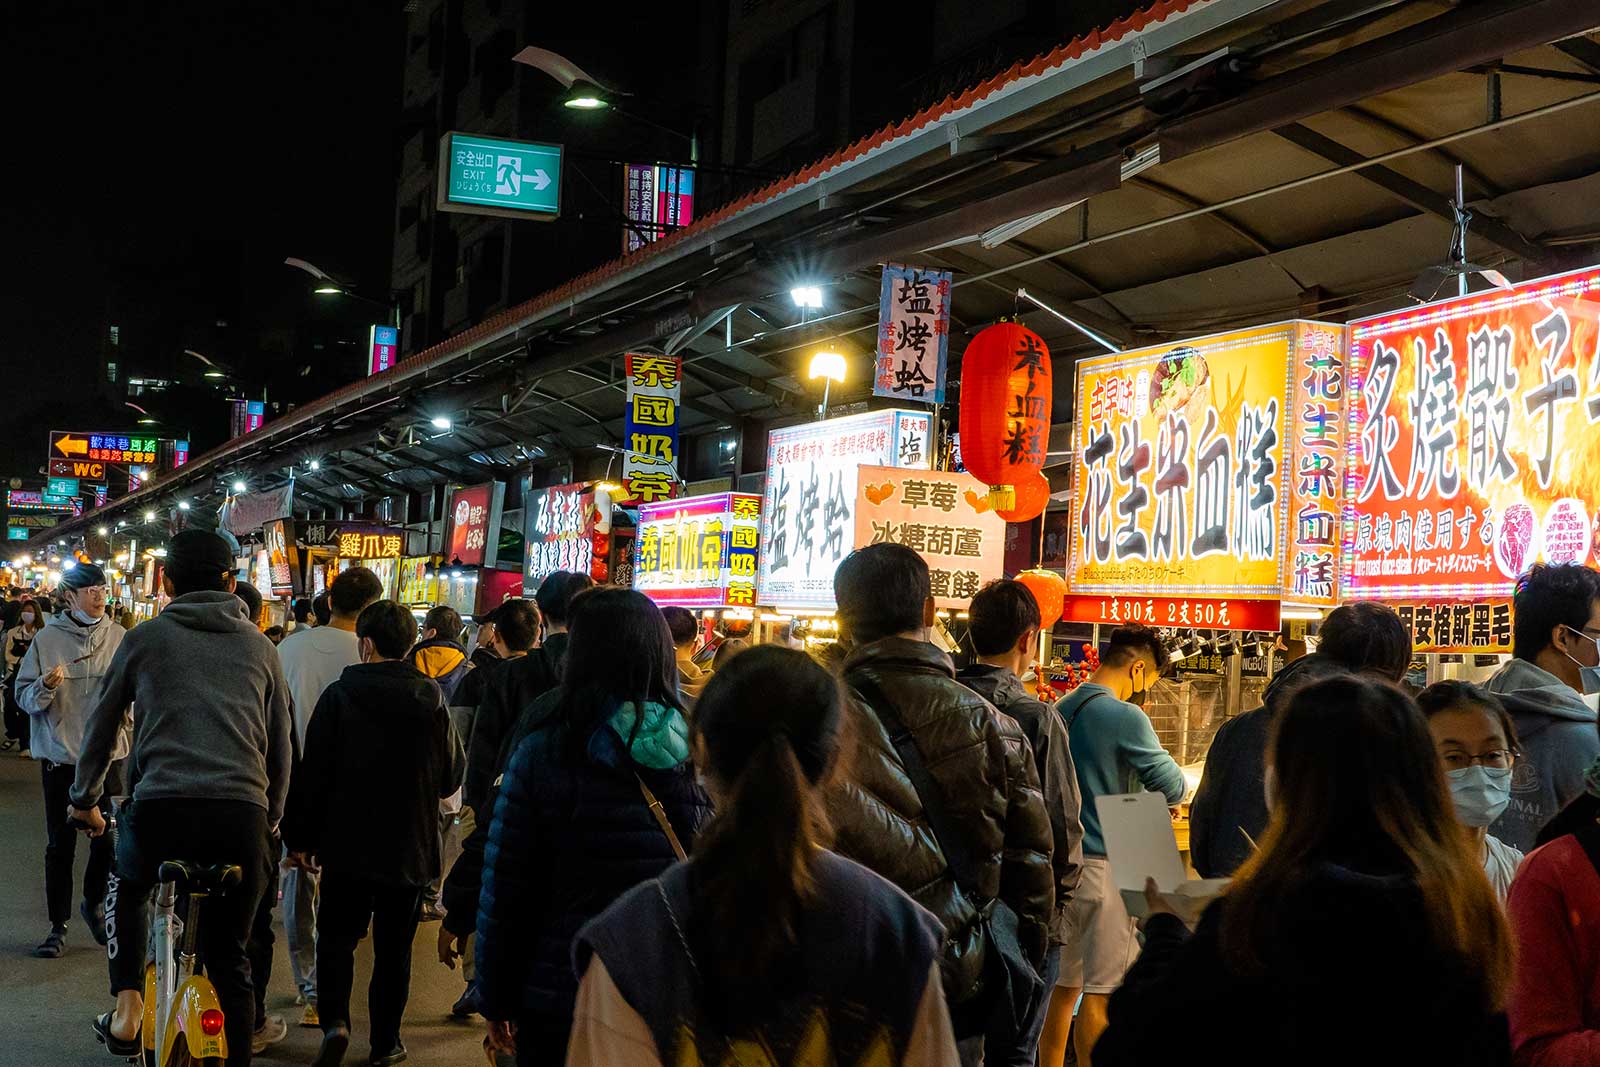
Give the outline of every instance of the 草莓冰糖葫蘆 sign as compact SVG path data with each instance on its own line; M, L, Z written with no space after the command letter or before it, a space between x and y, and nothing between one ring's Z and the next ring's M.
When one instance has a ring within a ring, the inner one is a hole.
M1357 321L1350 324L1349 489L1345 503L1343 590L1345 598L1478 600L1509 595L1517 579L1536 562L1592 564L1595 555L1600 487L1600 269L1589 269Z
M558 217L560 209L562 150L560 145L508 140L452 131L441 138L436 206L439 210L547 220Z
M1006 522L992 510L986 483L966 473L917 471L876 465L859 467L859 483L855 509L855 548L882 543L901 544L919 553L930 567L931 592L938 607L965 607L984 583L1002 577Z

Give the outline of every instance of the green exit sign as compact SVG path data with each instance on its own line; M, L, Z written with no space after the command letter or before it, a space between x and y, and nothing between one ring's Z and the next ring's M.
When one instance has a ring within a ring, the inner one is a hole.
M450 131L441 139L437 204L438 210L548 221L559 216L562 169L562 147L558 145L506 140Z

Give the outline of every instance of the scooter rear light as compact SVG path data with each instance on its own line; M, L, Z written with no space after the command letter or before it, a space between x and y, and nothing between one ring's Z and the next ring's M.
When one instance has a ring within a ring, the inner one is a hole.
M220 1010L214 1008L204 1010L200 1016L200 1025L203 1032L209 1036L215 1036L222 1031L224 1023L224 1015Z

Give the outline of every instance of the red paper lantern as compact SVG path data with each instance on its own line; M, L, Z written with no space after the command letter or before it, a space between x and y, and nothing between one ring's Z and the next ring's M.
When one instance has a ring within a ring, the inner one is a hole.
M1017 322L1002 322L983 329L968 345L963 356L959 424L963 462L969 472L992 486L1021 485L1044 466L1051 418L1052 376L1049 352L1041 338Z
M1012 507L997 509L996 513L1008 523L1027 522L1043 513L1049 502L1051 491L1049 480L1042 473L1034 472L1029 476L1025 476L1014 485L1014 503Z
M1063 577L1055 572L1036 568L1018 573L1016 580L1030 591L1039 607L1042 627L1047 630L1060 619L1064 611L1065 585Z

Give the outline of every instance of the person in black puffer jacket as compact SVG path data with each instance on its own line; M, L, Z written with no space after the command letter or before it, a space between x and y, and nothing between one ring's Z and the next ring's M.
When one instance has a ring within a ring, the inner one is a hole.
M1055 901L1052 831L1031 749L1021 726L957 680L951 658L925 638L934 618L928 565L915 552L900 545L878 544L855 551L840 566L833 580L841 621L856 644L843 663L843 681L851 699L847 720L854 733L854 750L845 781L830 789L825 802L836 831L835 850L889 879L936 915L944 928L943 982L965 1063L982 1056L987 999L981 996L985 946L979 910L1000 899L1017 914L1020 940L1035 970L1043 966ZM903 724L940 796L920 796L891 739ZM938 842L929 828L928 810L937 804L964 837L960 842ZM946 849L982 858L973 877L958 881L946 859Z
M656 876L676 861L672 844L645 799L645 787L660 801L662 813L687 848L710 815L710 802L695 781L689 758L688 725L679 705L673 647L665 621L652 601L633 590L606 588L586 594L576 602L558 709L518 743L502 774L484 855L476 941L477 1007L490 1022L490 1045L525 1067L563 1062L579 986L571 964L572 941L581 927L634 885Z

